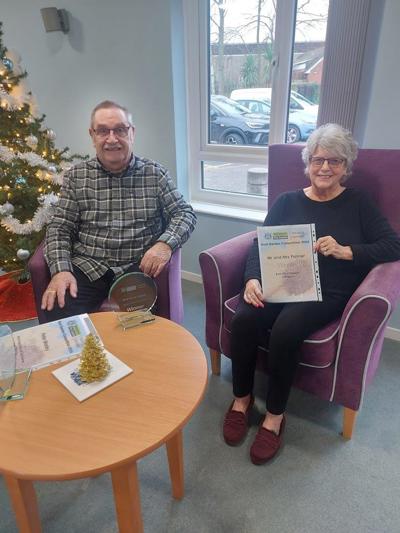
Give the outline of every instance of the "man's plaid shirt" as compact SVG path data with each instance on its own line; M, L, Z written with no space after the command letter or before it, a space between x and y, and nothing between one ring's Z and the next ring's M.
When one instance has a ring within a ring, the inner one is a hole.
M103 168L96 158L76 165L66 173L55 213L47 228L45 243L45 256L52 275L62 271L73 271L72 265L76 266L93 281L99 278L111 268L117 276L126 271L132 263L139 264L144 254L155 242L160 241L167 243L173 251L187 240L194 228L196 221L196 217L191 206L185 202L182 196L177 190L167 170L154 161L134 156L126 171L121 175L112 175Z

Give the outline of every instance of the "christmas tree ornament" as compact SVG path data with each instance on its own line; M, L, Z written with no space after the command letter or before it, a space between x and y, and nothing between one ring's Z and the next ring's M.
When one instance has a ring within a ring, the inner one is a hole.
M10 49L9 51L8 49L6 54L4 54L14 65L12 71L14 76L21 76L24 72L21 66L21 56L14 50Z
M24 283L30 280L30 274L27 267L27 260L30 256L30 252L27 250L23 249L19 249L17 252L17 258L24 262L25 263L24 268L19 274L18 281L20 283Z
M33 135L30 135L25 138L26 145L27 144L31 149L35 150L37 147L38 143L38 139L37 137Z
M79 373L82 380L88 383L95 381L101 381L110 373L111 368L103 348L96 337L90 333L86 338L83 349L81 353L79 369Z
M11 72L13 69L13 65L14 67L12 60L6 57L3 57L2 60L3 65L4 65L8 72Z
M11 203L7 202L4 204L0 205L0 216L6 216L11 215L14 211L14 207Z
M15 183L18 185L25 185L26 183L26 178L22 176L18 176L15 180Z
M14 69L16 65L21 63L21 57L19 53L14 49L8 49L6 55L5 53L5 57L9 58L14 64Z
M57 169L55 165L49 165L47 168L48 172L51 172L49 173L55 174L57 171Z
M21 260L24 261L29 258L30 254L30 253L28 250L24 249L18 249L17 253L17 257Z
M46 134L47 138L53 141L56 139L56 135L55 131L49 128L46 130Z
M6 54L5 55L8 59L12 61L13 65L13 69L12 69L14 77L15 76L19 76L23 74L23 70L20 64L21 62L21 57L17 51L13 49L8 49Z

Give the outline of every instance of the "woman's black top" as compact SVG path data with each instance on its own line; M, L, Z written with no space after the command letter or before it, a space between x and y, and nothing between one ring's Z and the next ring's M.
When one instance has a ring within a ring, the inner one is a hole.
M400 240L385 218L364 192L347 187L341 194L332 200L320 202L309 199L302 190L285 193L278 198L266 216L263 226L315 223L316 237L331 236L342 246L350 246L353 253L353 260L342 260L318 254L318 258L322 293L327 295L350 296L355 290L373 266L379 263L394 261L400 259ZM258 243L256 238L247 260L245 272L245 283L250 279L261 279Z

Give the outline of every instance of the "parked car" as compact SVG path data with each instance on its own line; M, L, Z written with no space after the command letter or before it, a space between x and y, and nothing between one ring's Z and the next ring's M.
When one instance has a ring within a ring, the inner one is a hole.
M256 113L252 113L245 107L234 101L222 95L212 95L210 99L210 110L209 137L210 143L244 145L267 145L269 134L269 118L264 114Z
M310 100L300 93L297 92L292 90L291 92L291 96L292 96L298 100L300 100L300 102L306 105L314 107L316 105L318 109L318 104L316 104Z
M298 93L292 91L290 95L287 140L290 143L305 141L316 127L318 111L318 105L314 104ZM232 91L231 95L231 99L246 107L252 112L265 114L269 116L271 111L271 88L255 88L253 89L240 89Z

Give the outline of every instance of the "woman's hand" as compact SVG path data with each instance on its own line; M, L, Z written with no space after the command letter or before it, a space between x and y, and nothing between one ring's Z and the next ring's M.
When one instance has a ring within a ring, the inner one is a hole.
M261 284L257 279L251 279L247 281L244 292L244 301L249 304L253 305L255 307L264 307L264 305Z
M319 238L316 243L314 247L314 251L318 252L325 256L332 256L337 259L348 260L353 260L353 255L352 250L350 246L342 246L331 236L325 236Z

